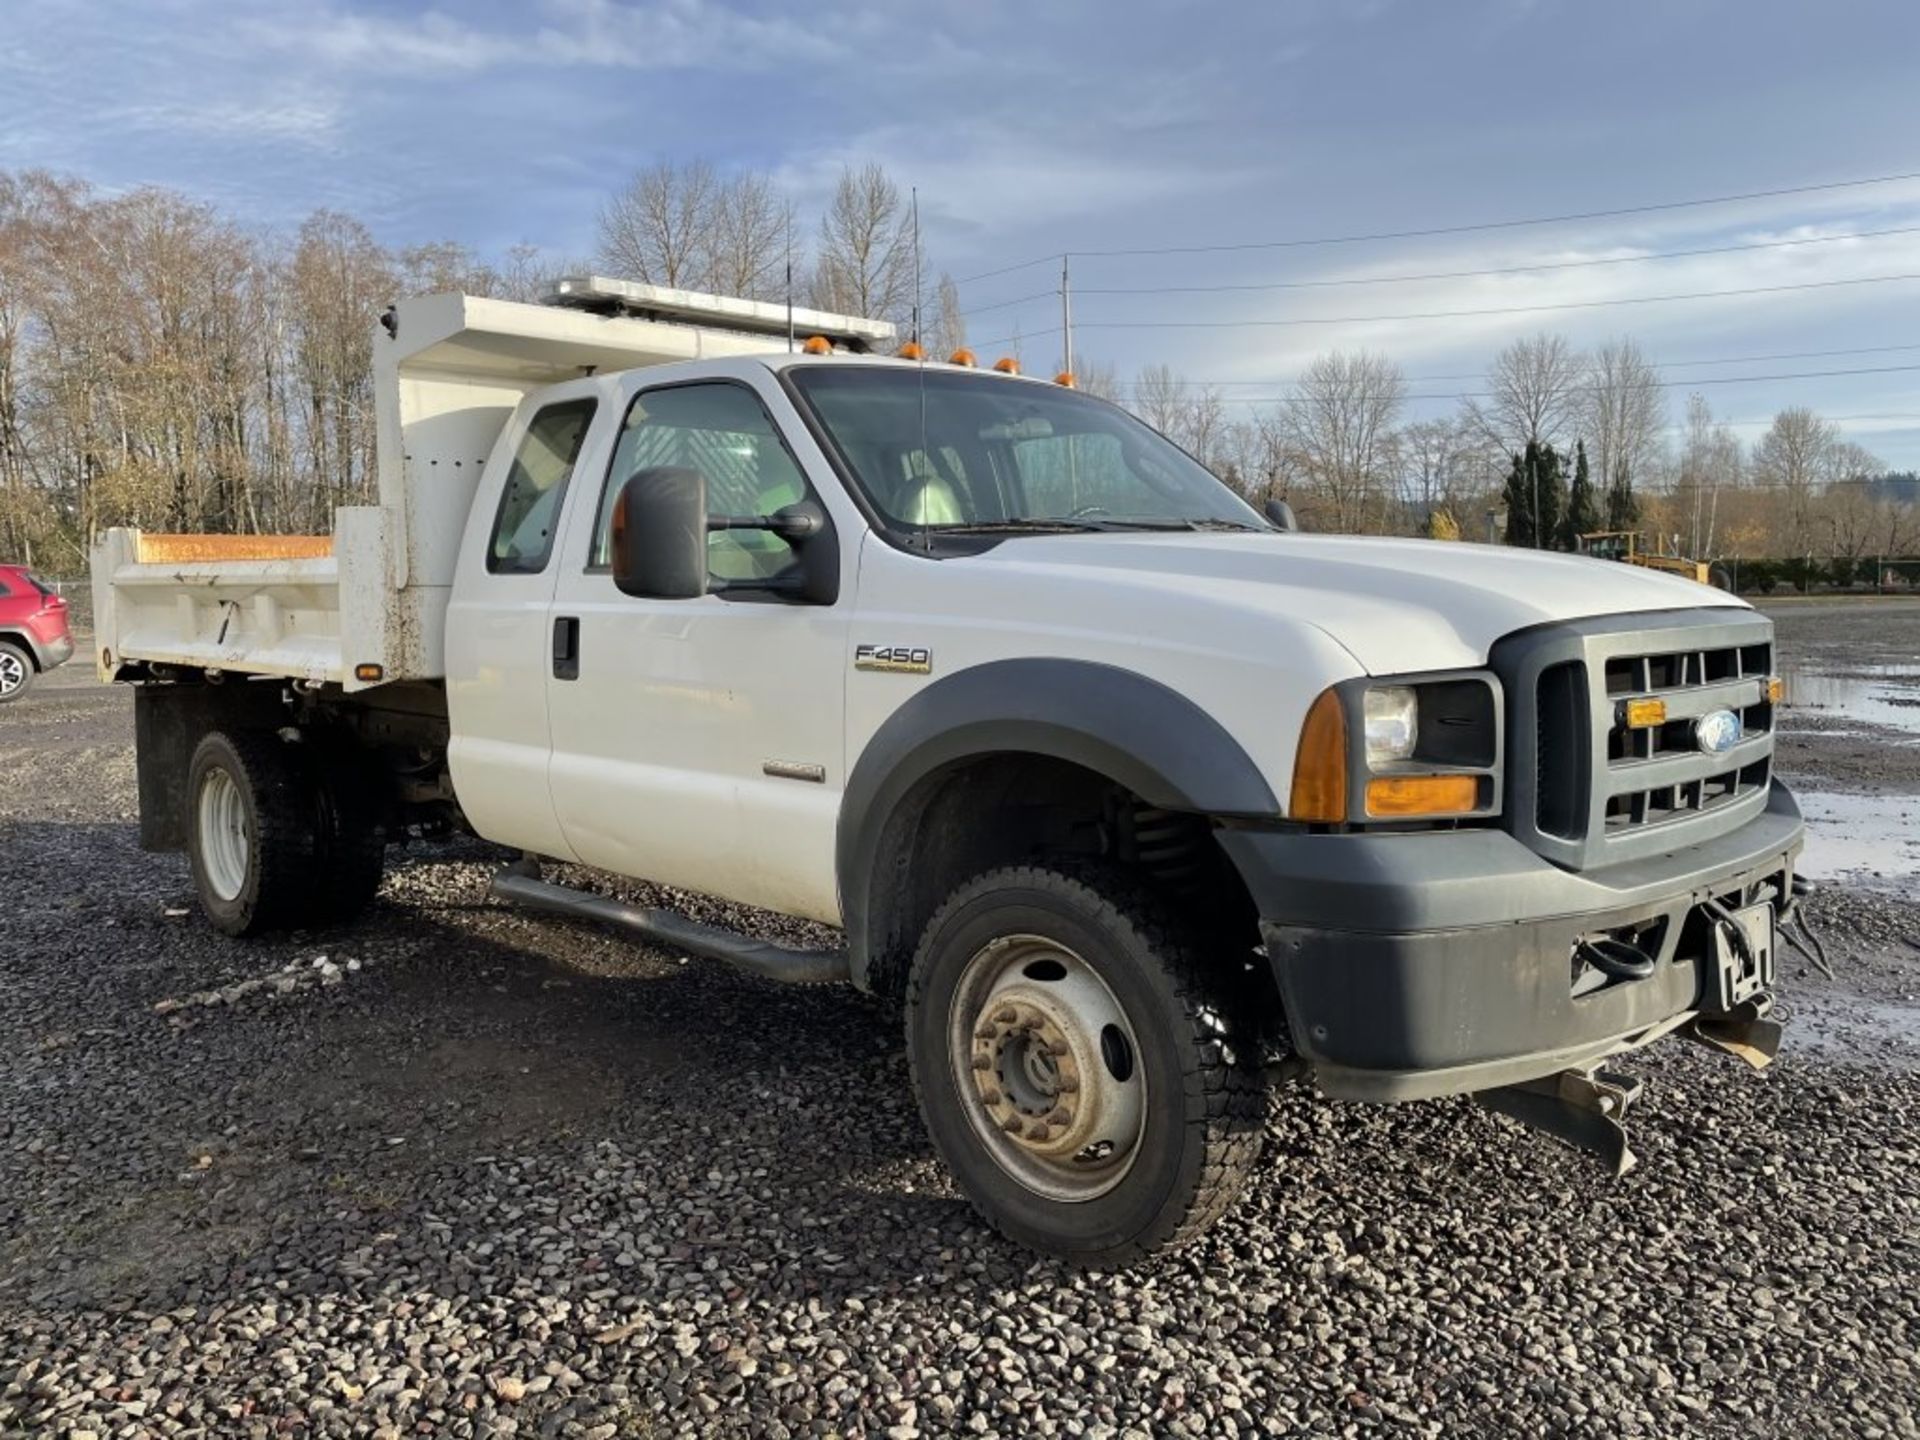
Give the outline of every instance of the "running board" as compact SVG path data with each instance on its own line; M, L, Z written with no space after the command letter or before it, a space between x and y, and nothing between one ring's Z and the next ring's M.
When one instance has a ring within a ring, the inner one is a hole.
M617 927L672 949L725 961L748 974L785 983L829 983L850 980L849 959L844 951L806 951L787 949L657 908L641 908L539 879L523 861L497 871L491 882L491 893L501 900L563 916L591 920Z
M1626 1143L1625 1114L1642 1089L1639 1079L1603 1069L1589 1074L1569 1069L1550 1076L1473 1094L1472 1098L1485 1107L1555 1136L1573 1147L1599 1157L1617 1176L1626 1174L1637 1161Z

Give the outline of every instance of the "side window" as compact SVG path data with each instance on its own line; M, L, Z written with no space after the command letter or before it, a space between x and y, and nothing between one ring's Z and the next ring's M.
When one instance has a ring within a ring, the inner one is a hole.
M767 516L808 497L805 479L757 397L745 387L729 383L707 382L644 391L634 399L621 430L602 495L588 565L596 570L610 565L611 512L621 487L637 471L658 467L691 468L705 476L710 516ZM767 531L737 530L709 533L709 574L722 585L752 586L782 577L796 564L790 543Z
M594 399L585 398L547 406L536 413L522 440L502 492L488 548L487 569L496 574L536 574L546 569L566 487L598 404Z

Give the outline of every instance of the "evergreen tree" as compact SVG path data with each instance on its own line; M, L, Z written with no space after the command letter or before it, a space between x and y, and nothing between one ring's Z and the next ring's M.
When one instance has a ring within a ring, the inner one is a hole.
M1602 529L1602 520L1598 499L1590 478L1588 457L1582 440L1577 442L1575 472L1560 538L1560 548L1572 552L1580 550L1579 540L1581 536Z
M1503 500L1506 512L1505 543L1510 546L1530 548L1535 543L1532 516L1533 507L1528 484L1528 474L1521 455L1517 452L1512 455L1511 467L1503 488Z
M1632 530L1637 527L1640 516L1640 506L1632 487L1630 474L1624 458L1615 465L1606 496L1606 529L1619 531Z
M1504 491L1508 515L1507 544L1529 548L1551 548L1559 545L1562 520L1567 510L1567 489L1559 456L1550 443L1530 441L1522 454L1516 455Z

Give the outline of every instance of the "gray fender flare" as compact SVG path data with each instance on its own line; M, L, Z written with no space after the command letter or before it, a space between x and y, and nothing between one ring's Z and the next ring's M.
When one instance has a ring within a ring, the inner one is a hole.
M867 989L875 939L872 926L883 836L898 806L922 781L969 759L995 754L1026 754L1061 759L1107 777L1159 808L1208 815L1274 818L1281 808L1269 782L1238 742L1205 710L1161 682L1115 666L1069 659L1023 658L991 662L956 672L921 689L889 717L868 743L849 774L836 833L836 873L854 980Z

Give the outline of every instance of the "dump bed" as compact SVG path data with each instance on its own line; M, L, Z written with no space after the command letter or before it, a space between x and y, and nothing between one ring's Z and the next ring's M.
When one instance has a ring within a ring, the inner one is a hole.
M894 329L883 322L590 277L559 282L551 304L531 305L448 293L402 301L383 319L374 341L378 505L337 508L332 536L230 536L153 534L109 529L95 548L92 569L96 623L95 658L103 679L117 679L129 666L166 665L339 684L349 690L395 681L444 677L444 622L468 511L484 466L519 403L532 391L586 374L785 348L787 334L820 335L856 351L886 343Z

